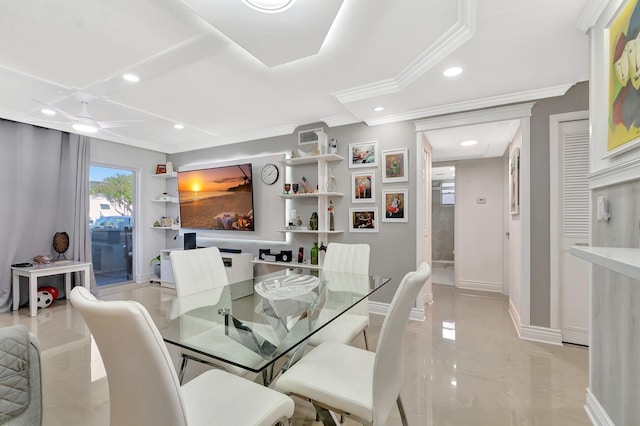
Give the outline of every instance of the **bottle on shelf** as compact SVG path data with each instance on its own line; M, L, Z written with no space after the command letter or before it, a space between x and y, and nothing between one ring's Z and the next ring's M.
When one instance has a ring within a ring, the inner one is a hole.
M312 248L311 249L311 264L314 265L318 265L318 252L319 250L317 241L315 241Z

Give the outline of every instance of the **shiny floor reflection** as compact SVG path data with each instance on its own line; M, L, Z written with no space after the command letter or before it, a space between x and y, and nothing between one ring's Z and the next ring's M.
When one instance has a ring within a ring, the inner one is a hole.
M402 394L410 425L582 425L590 424L583 408L588 378L588 352L586 348L568 345L555 346L518 340L508 312L508 300L504 295L470 291L435 285L434 289L435 303L427 308L426 322L410 322L406 332L405 349L405 383ZM0 326L22 323L38 336L42 347L44 425L86 426L109 425L109 398L107 381L99 354L79 314L66 301L60 300L31 319L26 308L0 316ZM156 286L146 286L139 289L114 293L102 299L135 299L147 306L152 316L165 313L176 292ZM305 402L297 399L293 425L316 425L312 408ZM375 344L383 317L373 315L371 320L370 341ZM207 367L198 363L190 363L186 377L187 381ZM396 409L388 420L387 425L400 425L399 415ZM177 368L179 363L176 349L169 347ZM353 344L364 347L359 337ZM351 425L357 424L348 420L344 424Z

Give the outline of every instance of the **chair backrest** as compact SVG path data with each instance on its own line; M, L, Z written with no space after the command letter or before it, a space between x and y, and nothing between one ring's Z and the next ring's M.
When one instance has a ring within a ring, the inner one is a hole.
M423 262L416 271L410 272L405 275L396 291L385 319L382 326L377 346L373 377L373 389L374 425L385 421L394 405L402 385L404 373L404 358L403 354L404 332L408 322L410 313L417 297L430 275L431 270L427 263Z
M178 297L182 297L214 288L228 285L228 280L221 254L217 246L190 250L174 250L170 252L170 258L174 276L176 287Z
M367 244L353 244L329 243L327 247L326 253L323 265L323 269L327 271L342 272L365 274L369 274L369 268L370 246Z
M70 295L71 304L80 312L97 344L107 373L110 398L110 424L119 426L186 425L186 419L179 381L164 341L146 309L139 303L132 301L99 301L87 290L81 286L75 286Z

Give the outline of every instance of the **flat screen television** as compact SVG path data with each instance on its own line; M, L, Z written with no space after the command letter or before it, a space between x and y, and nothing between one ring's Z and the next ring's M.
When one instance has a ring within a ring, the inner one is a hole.
M178 183L180 220L181 228L229 231L254 231L253 191L252 180L252 163L207 168L178 172Z

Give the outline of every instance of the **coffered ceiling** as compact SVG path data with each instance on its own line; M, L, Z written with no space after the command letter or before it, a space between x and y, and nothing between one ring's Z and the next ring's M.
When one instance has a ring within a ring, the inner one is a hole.
M282 14L257 12L240 0L27 0L0 2L0 117L68 131L72 120L83 109L79 99L88 101L87 111L95 121L137 120L126 127L106 127L92 137L170 153L293 133L297 126L323 121L330 127L362 121L374 125L562 95L574 83L588 79L588 36L576 26L588 0L298 0ZM462 75L446 79L441 72L452 66L463 67ZM53 118L40 113L44 103L60 111ZM141 78L137 83L126 82L121 75L132 72ZM172 127L177 123L184 125L182 131Z

